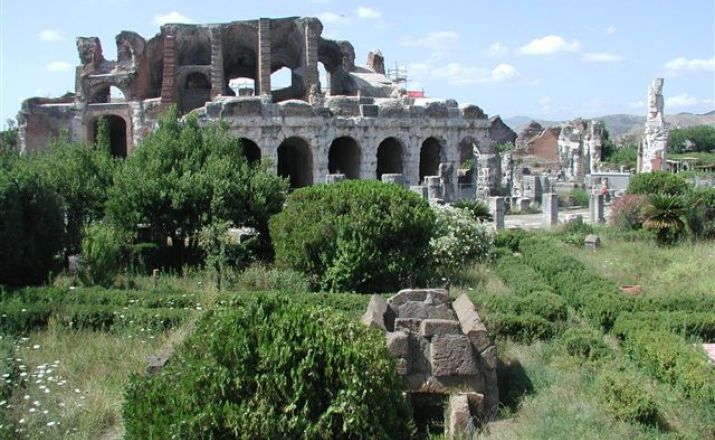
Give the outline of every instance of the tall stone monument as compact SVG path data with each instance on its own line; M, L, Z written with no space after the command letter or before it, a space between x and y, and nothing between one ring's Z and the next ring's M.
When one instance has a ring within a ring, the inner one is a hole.
M638 172L649 172L663 170L667 169L666 158L666 154L668 139L668 131L664 117L664 101L662 93L664 78L656 78L649 88L648 97L648 113L646 122L644 135L639 150L638 161Z

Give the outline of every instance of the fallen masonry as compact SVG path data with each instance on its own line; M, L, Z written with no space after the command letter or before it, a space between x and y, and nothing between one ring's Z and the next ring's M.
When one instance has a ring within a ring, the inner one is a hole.
M401 291L386 301L381 296L373 295L362 318L364 324L384 331L386 343L390 353L396 360L398 374L404 377L408 394L423 399L427 396L448 396L448 420L444 422L449 438L459 438L471 432L482 422L488 419L497 412L498 394L496 369L497 359L497 347L490 337L471 300L464 293L452 303L447 291L440 289L407 289Z

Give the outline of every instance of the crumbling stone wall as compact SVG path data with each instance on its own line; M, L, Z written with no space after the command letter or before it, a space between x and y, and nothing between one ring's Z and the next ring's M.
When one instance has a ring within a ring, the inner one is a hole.
M668 131L664 117L664 102L662 91L664 82L663 78L656 78L649 87L648 94L648 111L644 134L642 141L639 147L638 162L638 172L647 172L658 171L667 169L666 157L668 137Z

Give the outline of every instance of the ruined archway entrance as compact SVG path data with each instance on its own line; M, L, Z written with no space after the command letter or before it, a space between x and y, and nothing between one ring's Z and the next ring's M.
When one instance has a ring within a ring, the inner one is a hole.
M285 139L278 148L278 174L289 179L289 184L291 188L297 188L312 185L313 181L313 162L311 150L309 144L303 139L295 137Z
M472 183L473 175L477 167L478 156L474 153L478 151L478 144L473 138L467 137L460 142L458 148L458 165L459 173L458 175L459 183Z
M259 162L261 158L261 151L257 144L253 141L249 139L245 138L240 138L239 141L242 148L244 154L249 164L254 164Z
M105 141L108 146L112 156L124 158L127 156L127 128L126 121L121 117L114 115L104 115L96 119L93 124L94 143L99 144ZM105 139L98 139L102 134L99 129L100 120L106 121L106 126Z
M181 107L183 112L188 112L196 108L204 106L206 102L210 100L211 90L211 85L208 77L204 74L200 72L194 72L187 75L183 85L183 89L181 99Z
M401 143L396 139L391 137L382 141L379 146L377 152L377 178L379 181L384 173L395 173L399 174L403 173L402 162L402 153L403 151Z
M356 141L350 137L339 137L334 140L331 145L328 156L328 170L330 174L340 173L345 175L347 179L360 179L360 173L361 151Z
M441 161L442 147L440 141L435 138L431 137L423 142L420 152L419 173L419 182L422 183L425 176L435 176L439 174L439 165Z

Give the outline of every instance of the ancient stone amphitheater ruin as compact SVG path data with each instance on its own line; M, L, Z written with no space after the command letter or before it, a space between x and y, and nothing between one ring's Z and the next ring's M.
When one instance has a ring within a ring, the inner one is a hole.
M322 38L323 27L319 19L290 17L203 25L170 23L161 27L160 33L148 40L133 32L123 31L116 36L117 61L105 60L98 37L77 37L80 64L76 69L75 93L54 99L32 98L25 101L19 114L21 147L24 152L45 149L49 140L66 130L73 140L94 142L98 117L106 117L109 123L112 151L117 156L126 156L155 126L161 111L175 104L183 115L194 111L202 123L224 120L242 143L250 161L269 156L276 173L288 177L293 188L324 182L334 175L338 177L400 181L405 185L420 185L427 176L439 176L445 198L499 195L501 169L494 145L514 135L498 117L490 119L477 105L458 106L455 100L414 98L387 77L381 52L370 52L367 67L356 66L353 46L348 42ZM290 69L291 85L280 89L271 88L271 74L283 68ZM117 100L109 90L120 90L124 97ZM319 65L326 71L324 83L320 82Z

